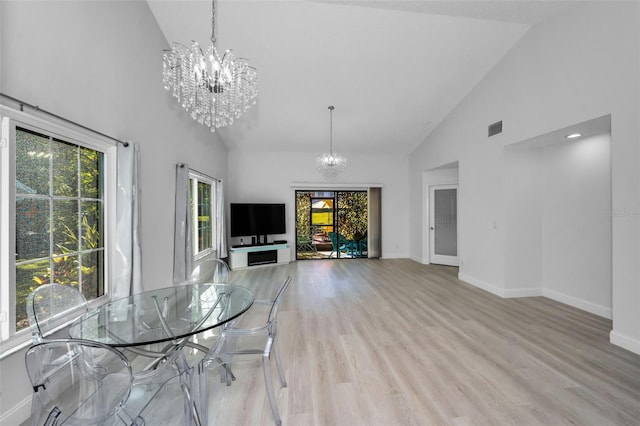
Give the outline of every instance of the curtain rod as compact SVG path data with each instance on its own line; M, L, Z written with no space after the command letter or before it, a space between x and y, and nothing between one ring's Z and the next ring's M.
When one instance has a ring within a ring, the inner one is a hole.
M51 116L57 119L61 120L79 127L104 137L110 139L127 147L129 146L129 142L123 141L98 131L66 118L60 116L56 114L43 109L36 105L33 105L1 92L0 91L0 96L8 99L19 104L21 113L23 111L23 107L26 106L35 110L42 112Z
M198 174L206 178L213 180L217 182L222 182L222 180L218 178L212 177L208 175L197 170L193 169L189 167L189 170ZM186 165L188 168L188 164L183 163L179 163L176 165L180 168L184 168Z

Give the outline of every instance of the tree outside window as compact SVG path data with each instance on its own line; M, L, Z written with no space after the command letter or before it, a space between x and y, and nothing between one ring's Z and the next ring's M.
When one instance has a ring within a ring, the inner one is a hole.
M15 303L16 315L16 332L27 327L26 298L37 286L49 283L57 283L76 287L90 300L104 295L104 205L103 172L104 154L99 151L81 146L24 128L16 127L15 147L16 191L15 205L16 209L16 259L15 263L16 279Z

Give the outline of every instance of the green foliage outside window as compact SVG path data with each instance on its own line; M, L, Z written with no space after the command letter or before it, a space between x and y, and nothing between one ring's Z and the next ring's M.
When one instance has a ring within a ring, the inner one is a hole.
M311 196L310 192L296 192L296 227L299 234L305 235L309 232L310 226Z
M337 225L337 230L348 239L358 240L366 238L368 226L368 197L366 191L340 191L318 194L311 192L297 191L296 196L296 227L299 235L304 235L318 229L330 233L334 228L334 224Z
M212 185L204 182L198 182L198 225L197 235L198 237L198 252L202 251L212 247L212 243L213 231L212 227L213 221L211 220L212 210Z
M25 304L28 294L37 286L52 282L76 287L81 290L87 299L94 299L104 294L104 233L102 169L104 153L66 142L18 127L16 136L16 330L28 327Z
M340 191L337 196L338 206L338 228L340 233L350 240L358 241L367 237L368 223L368 206L367 193L363 191Z

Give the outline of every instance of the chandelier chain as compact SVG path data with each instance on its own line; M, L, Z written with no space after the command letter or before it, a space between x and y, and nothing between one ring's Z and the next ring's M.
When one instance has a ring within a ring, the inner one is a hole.
M211 36L210 40L212 45L215 46L216 42L215 31L215 0L212 0L212 9L211 28Z
M333 127L332 122L333 121L332 118L334 107L335 106L329 106L328 108L330 111L330 154L333 155L332 144Z

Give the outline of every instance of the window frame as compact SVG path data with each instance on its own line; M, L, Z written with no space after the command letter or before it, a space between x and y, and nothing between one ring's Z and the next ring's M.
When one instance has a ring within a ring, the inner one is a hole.
M217 221L220 220L217 216L216 208L217 186L217 179L204 175L192 169L189 170L190 192L189 202L191 207L192 239L193 260L197 261L215 253L218 239L217 230ZM198 202L198 189L197 191L198 182L205 183L210 185L211 191L210 199L211 203L210 207L211 211L211 247L207 248L203 250L199 250L198 243L198 214L197 210Z
M73 144L102 152L104 172L103 180L104 208L104 295L89 301L90 308L108 302L112 291L111 284L112 259L114 255L116 230L116 192L117 150L116 142L79 127L51 117L42 117L16 110L4 105L0 105L1 128L0 137L0 291L0 358L22 347L30 342L31 338L29 327L16 331L16 285L15 281L16 215L15 207L16 199L15 183L16 177L16 127L50 136ZM11 283L6 286L1 283ZM61 322L67 322L62 317Z

